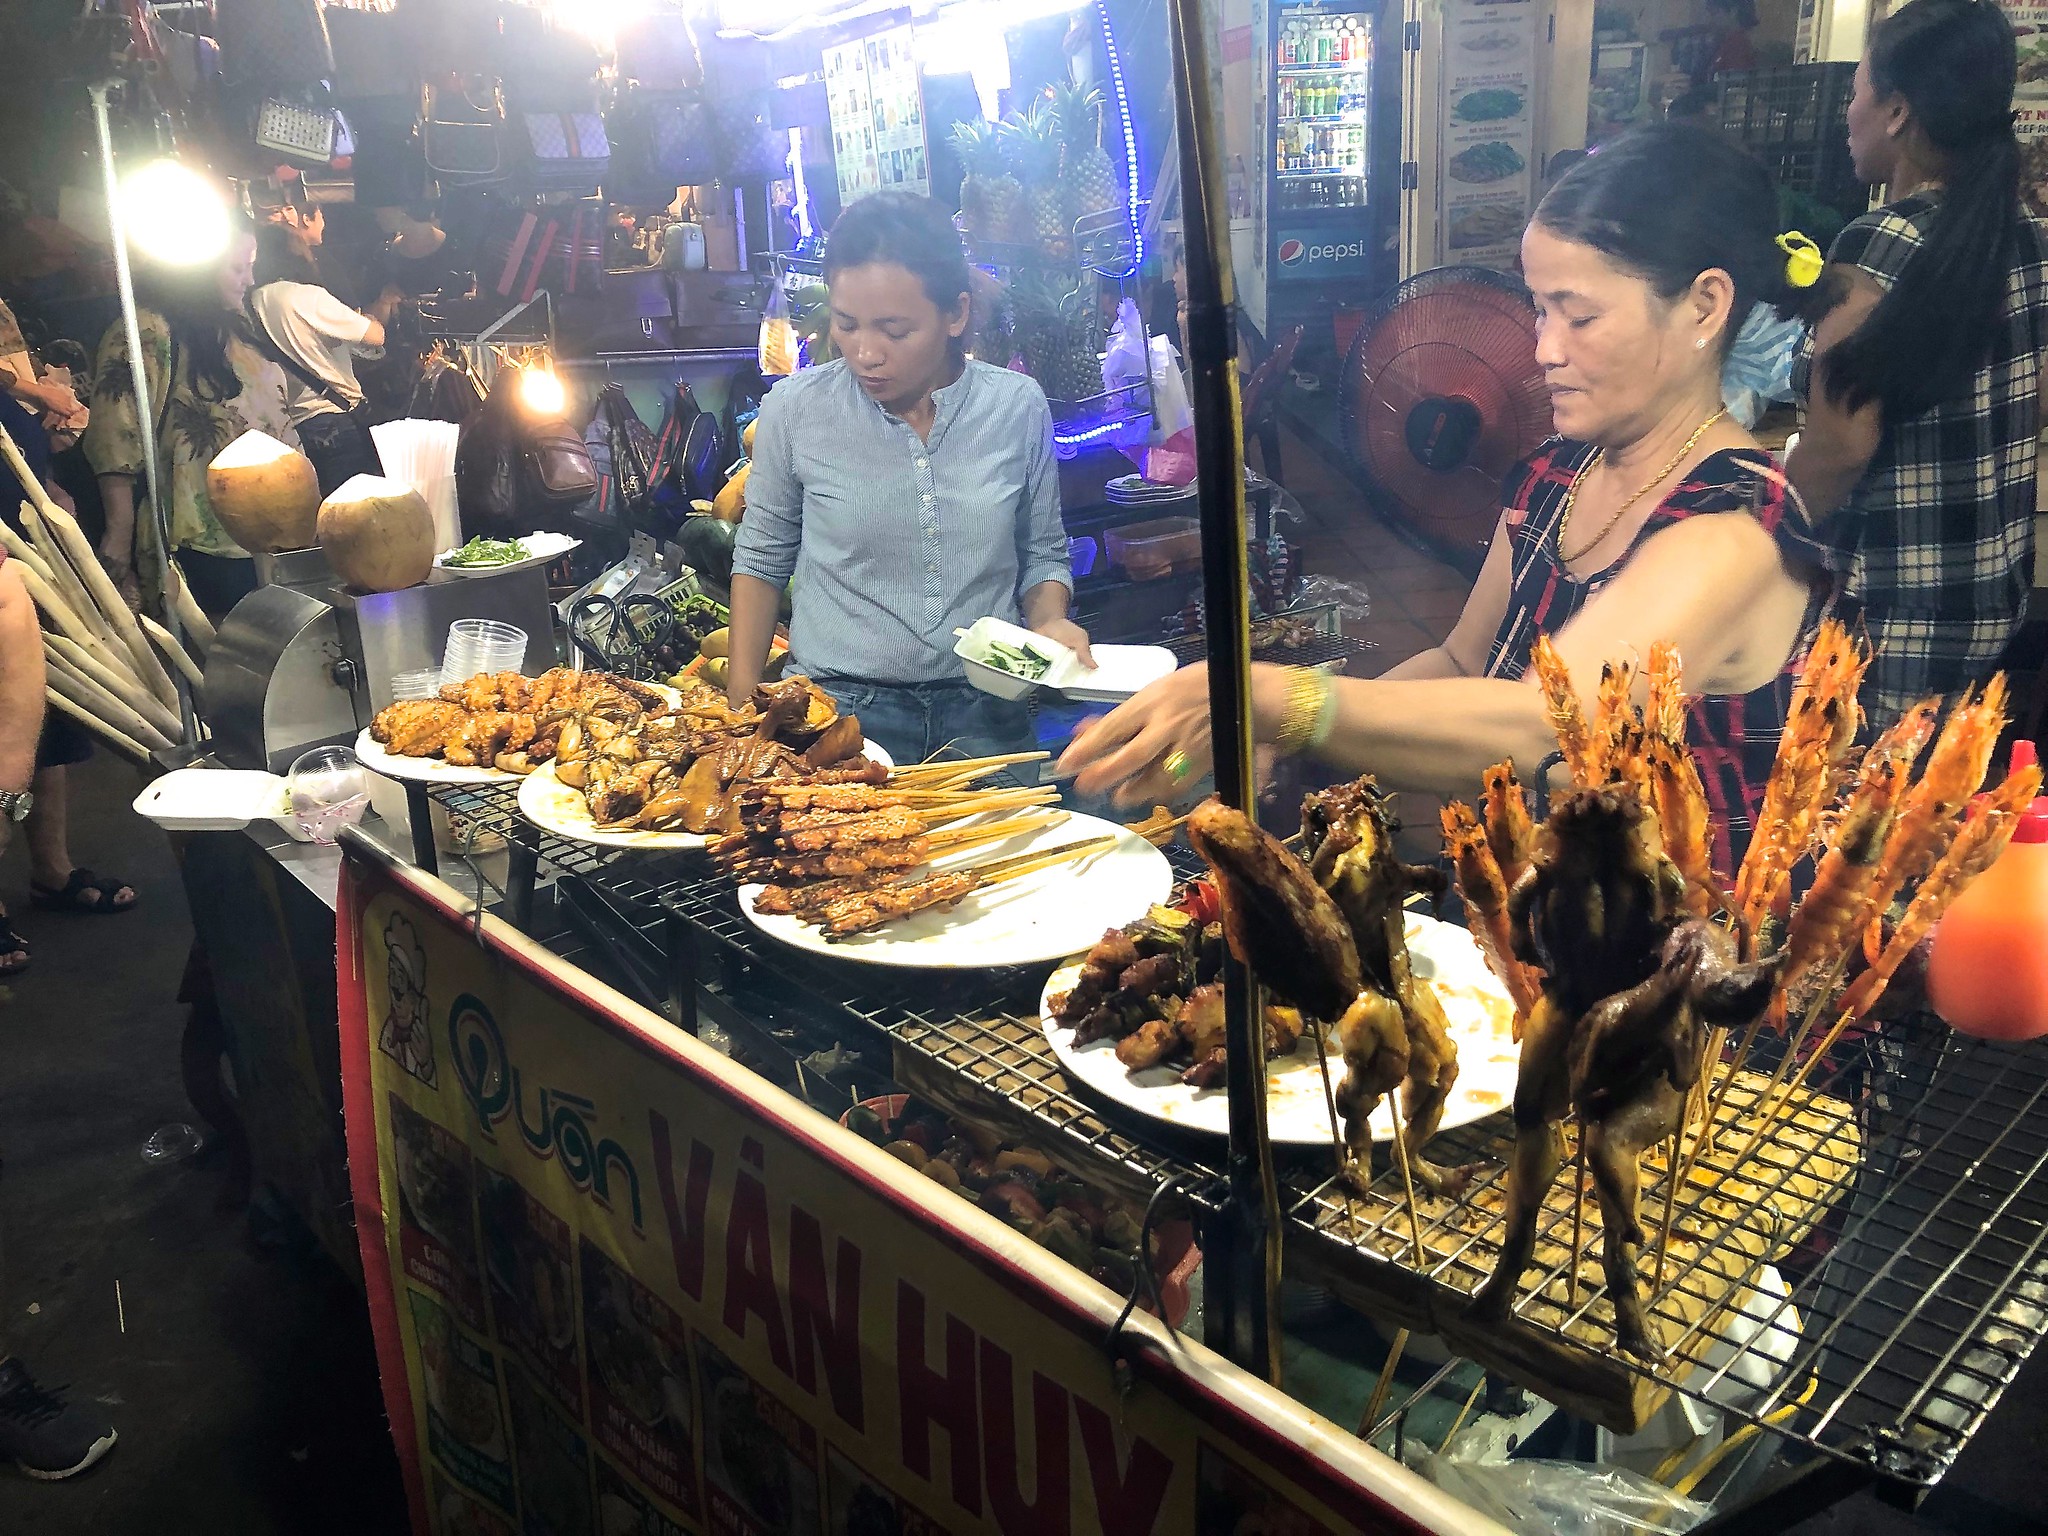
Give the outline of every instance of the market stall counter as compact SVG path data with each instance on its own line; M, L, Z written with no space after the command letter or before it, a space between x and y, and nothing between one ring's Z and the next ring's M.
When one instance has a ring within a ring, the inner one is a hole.
M388 1402L419 1529L584 1527L750 1531L1229 1531L1251 1518L1267 1528L1487 1532L1500 1528L1150 1316L1120 1316L1121 1299L995 1219L519 934L360 834L348 832L340 912L344 1072L356 1207Z

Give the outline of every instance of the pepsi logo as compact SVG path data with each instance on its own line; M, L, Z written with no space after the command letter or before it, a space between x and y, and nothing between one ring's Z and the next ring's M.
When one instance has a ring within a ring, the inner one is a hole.
M1278 263L1283 266L1292 266L1300 264L1307 256L1307 247L1300 239L1287 239L1282 241L1278 249Z

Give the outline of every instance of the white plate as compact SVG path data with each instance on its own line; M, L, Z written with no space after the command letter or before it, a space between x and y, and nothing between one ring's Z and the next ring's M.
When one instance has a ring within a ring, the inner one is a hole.
M1435 986L1457 1047L1459 1071L1441 1126L1446 1129L1470 1123L1510 1107L1517 1077L1519 1048L1511 1041L1512 1004L1467 931L1456 926L1409 912L1406 927L1415 975ZM1228 1100L1225 1088L1195 1089L1179 1082L1181 1067L1159 1066L1132 1073L1115 1057L1115 1040L1104 1039L1076 1049L1073 1027L1056 1022L1050 1002L1073 988L1081 969L1079 962L1061 967L1048 981L1041 1002L1042 1023L1054 1051L1070 1075L1114 1102L1182 1129L1228 1135ZM1292 1053L1268 1060L1268 1129L1275 1143L1328 1146L1332 1139L1330 1110L1313 1041L1304 1036ZM1384 1101L1371 1122L1375 1141L1392 1140L1392 1112ZM1334 1032L1328 1046L1331 1090L1341 1085L1345 1068Z
M933 861L933 869L973 865L1115 833L1117 843L1081 860L1064 863L969 896L951 909L920 912L869 933L829 942L820 929L787 916L758 915L753 908L762 886L744 885L739 892L741 908L759 930L790 946L816 954L886 966L943 969L997 968L1046 963L1092 945L1106 930L1132 922L1170 894L1173 876L1163 852L1114 823L1079 814L1035 831Z
M356 754L365 768L395 780L447 785L473 785L508 781L519 776L490 766L464 767L451 764L439 757L414 757L395 754L374 740L370 730L366 728L359 733L355 746Z
M1091 647L1097 665L1092 669L1082 666L1074 650L1023 628L992 617L985 617L966 630L956 632L955 654L961 658L967 678L977 688L1009 700L1022 698L1036 686L1048 689L1080 702L1119 703L1174 671L1180 663L1171 651L1163 646L1099 645ZM1045 673L1033 681L981 661L994 642L1029 647L1050 661Z
M593 821L583 792L561 782L551 761L523 780L519 788L518 802L521 813L538 827L568 839L593 845L624 850L689 850L705 848L710 837L681 831L608 829L598 827ZM864 742L865 755L891 769L894 760L878 745L870 741Z
M1077 666L1070 679L1060 684L1058 690L1069 699L1082 702L1119 703L1176 670L1181 663L1172 651L1162 646L1124 645L1095 645L1091 649L1098 666L1092 671Z
M580 547L581 541L565 535L553 534L530 534L518 540L529 552L526 558L487 566L466 566L448 565L447 560L459 550L453 549L441 552L435 559L436 568L462 577L481 577L553 562L565 554Z

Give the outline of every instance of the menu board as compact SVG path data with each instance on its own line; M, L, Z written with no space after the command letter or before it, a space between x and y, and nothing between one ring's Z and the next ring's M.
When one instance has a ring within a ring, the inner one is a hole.
M921 77L913 46L913 27L904 25L824 50L825 74L841 205L881 190L901 190L929 196L930 184Z
M2048 4L2033 0L2007 0L2003 7L2015 30L2018 55L2018 83L2015 95L2015 126L2022 152L2022 191L2029 212L2036 217L2048 217Z
M1439 259L1447 263L1511 269L1516 263L1536 181L1534 134L1537 18L1534 0L1451 0L1445 7L1440 131L1438 135Z

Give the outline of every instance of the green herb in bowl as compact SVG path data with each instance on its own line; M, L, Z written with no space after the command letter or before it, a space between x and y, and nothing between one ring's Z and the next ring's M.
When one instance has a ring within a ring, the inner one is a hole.
M997 670L1032 681L1041 679L1052 666L1053 660L1025 644L1014 645L991 640L987 654L982 658L985 664Z
M445 556L442 562L445 567L478 568L512 564L528 558L528 552L523 542L518 540L497 540L475 537L459 549Z

